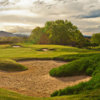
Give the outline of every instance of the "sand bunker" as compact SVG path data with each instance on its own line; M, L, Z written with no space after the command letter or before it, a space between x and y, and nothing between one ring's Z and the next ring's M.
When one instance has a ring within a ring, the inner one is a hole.
M19 48L23 46L18 45L14 45L11 47L15 48Z
M50 51L55 51L57 49L51 49L53 48L49 49L47 48L44 48L36 50L39 51L45 51L43 52Z
M70 77L56 78L49 76L49 71L53 68L58 67L66 63L61 61L45 60L32 60L30 61L20 61L19 63L24 65L28 67L29 69L29 70L22 72L4 72L0 71L0 88L4 88L13 90L18 92L24 94L31 96L38 97L49 97L51 93L55 91L56 90L58 90L64 88L68 86L71 86L77 84L81 82L90 80L90 77L86 76L78 76Z

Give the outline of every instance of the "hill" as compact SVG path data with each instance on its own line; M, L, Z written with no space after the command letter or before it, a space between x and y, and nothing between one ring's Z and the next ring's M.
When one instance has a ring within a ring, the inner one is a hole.
M4 31L0 31L0 37L14 37L17 36L12 33Z

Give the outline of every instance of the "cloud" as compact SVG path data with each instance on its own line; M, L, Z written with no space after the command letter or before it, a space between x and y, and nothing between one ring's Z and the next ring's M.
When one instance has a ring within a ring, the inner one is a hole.
M78 17L83 18L93 18L100 17L100 9L96 9L98 10L94 10L90 12L86 15L81 15Z
M79 27L79 28L83 33L90 32L91 34L97 32L97 31L100 32L100 29L96 27L99 26L100 26L100 22L98 21L100 16L100 0L0 0L0 29L5 28L5 30L8 30L7 26L10 27L10 26L13 27L19 31L21 31L22 30L18 30L17 26L24 27L26 27L21 29L23 30L26 28L26 29L32 26L33 27L38 26L36 25L42 26L44 25L46 21L60 19L67 19L71 21L73 21L71 22ZM6 29L5 27L6 25Z

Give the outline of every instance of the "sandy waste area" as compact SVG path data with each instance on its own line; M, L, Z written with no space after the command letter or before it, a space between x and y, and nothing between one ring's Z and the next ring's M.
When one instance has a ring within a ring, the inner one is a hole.
M19 61L19 63L28 67L28 70L27 71L19 72L6 72L0 71L0 88L4 88L12 90L17 92L20 93L30 96L39 97L49 97L51 93L52 93L56 90L62 89L68 86L71 86L77 84L81 82L87 81L91 78L88 76L82 76L66 77L58 78L52 77L49 75L49 71L53 68L58 67L66 63L66 62L61 61L45 60L32 60L28 61Z

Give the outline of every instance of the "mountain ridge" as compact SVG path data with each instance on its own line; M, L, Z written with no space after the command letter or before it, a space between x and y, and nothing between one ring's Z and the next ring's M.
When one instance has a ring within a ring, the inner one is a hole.
M16 35L12 33L4 31L0 31L0 37L15 37Z

